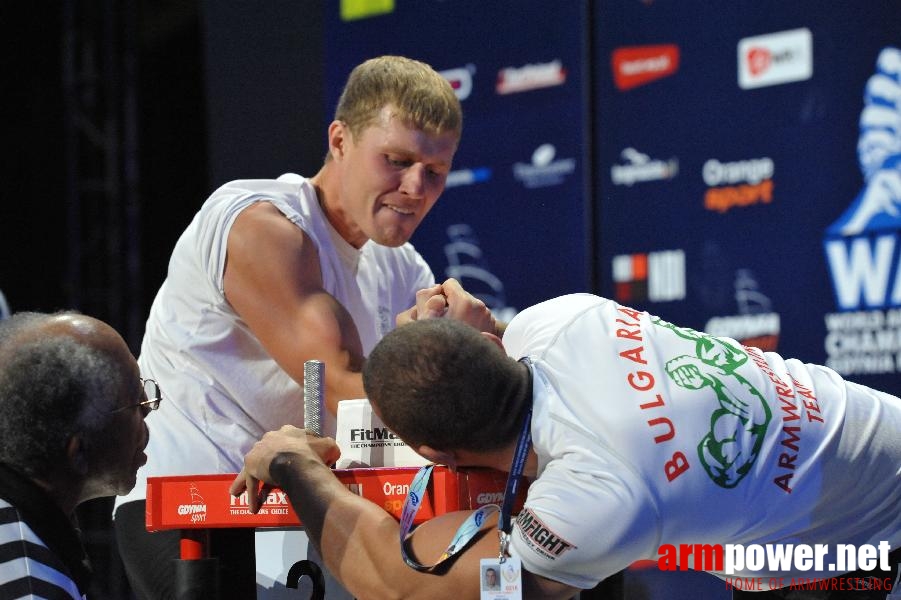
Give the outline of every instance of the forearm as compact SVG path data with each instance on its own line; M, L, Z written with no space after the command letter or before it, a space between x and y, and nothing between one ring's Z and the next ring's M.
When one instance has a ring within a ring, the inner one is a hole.
M418 575L403 563L400 556L398 523L392 516L375 504L349 491L334 475L330 469L315 458L283 454L274 459L269 469L277 485L287 493L312 543L316 547L326 566L342 585L356 597L377 598L410 597L405 590L405 576Z
M304 384L304 363L309 360L319 360L325 364L324 391L325 404L330 413L336 414L338 401L365 397L361 373L363 360L361 344L353 320L344 308L330 295L322 292L308 295L304 303L282 317L265 321L259 320L254 322L253 329L267 350L290 377L300 384Z
M406 565L401 556L398 521L379 506L349 491L326 465L317 456L328 454L321 448L312 454L300 444L295 451L282 450L273 455L267 452L266 447L288 448L286 441L295 430L286 431L278 435L268 434L247 457L251 471L287 493L312 543L317 549L330 573L355 597L373 599L479 600L479 559L497 557L496 518L490 516L482 525L482 529L462 552L449 560L446 567L431 573L419 572ZM457 511L437 516L419 526L408 548L411 557L424 564L434 564L438 559L470 511ZM525 573L526 598L568 598L578 591L562 584ZM232 488L232 494L243 490L243 477ZM262 464L268 465L268 471L260 472Z
M259 483L279 487L287 494L311 541L331 573L354 597L372 599L479 600L479 559L497 557L496 516L489 516L481 525L481 529L464 549L433 572L421 572L407 566L401 555L400 528L394 517L377 505L349 491L327 465L337 459L339 450L333 439L316 436L288 425L264 435L245 457L245 465L229 489L234 496L249 490L251 511L260 508ZM418 526L407 549L411 557L423 564L434 564L441 556L470 511L454 511L438 515ZM527 598L567 598L577 591L562 584L524 573Z

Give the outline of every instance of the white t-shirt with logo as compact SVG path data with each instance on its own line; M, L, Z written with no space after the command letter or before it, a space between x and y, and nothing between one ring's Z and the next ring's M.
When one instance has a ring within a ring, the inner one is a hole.
M351 314L361 339L364 356L394 325L395 315L415 304L415 292L434 283L433 273L410 243L394 248L368 242L359 249L352 247L333 229L320 209L314 187L307 179L291 174L272 180L243 180L227 183L211 195L177 243L170 260L168 274L152 306L139 359L143 377L157 379L165 400L147 419L150 435L147 464L140 470L138 483L130 495L116 499L118 504L146 497L146 476L221 473L236 473L242 468L244 455L265 432L290 424L303 428L303 393L302 386L280 368L224 297L224 274L228 233L239 213L256 202L269 201L310 238L317 247L324 289L338 300ZM334 416L325 414L324 433L334 436Z
M656 560L662 544L829 544L830 553L838 545L889 542L892 549L901 546L901 399L845 381L830 369L742 346L737 342L678 327L596 296L580 294L561 297L524 310L511 321L503 338L508 354L515 358L530 357L534 376L533 446L539 458L538 473L512 534L512 551L531 572L584 589L644 558ZM783 570L736 573L732 576L814 577L816 572ZM831 553L823 566L835 560Z

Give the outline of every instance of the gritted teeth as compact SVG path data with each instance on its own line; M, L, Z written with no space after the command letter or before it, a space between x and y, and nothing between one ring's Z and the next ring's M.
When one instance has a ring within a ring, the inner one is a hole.
M401 207L386 204L385 207L390 209L400 214L406 215L410 215L414 214L414 211L410 209L406 209Z

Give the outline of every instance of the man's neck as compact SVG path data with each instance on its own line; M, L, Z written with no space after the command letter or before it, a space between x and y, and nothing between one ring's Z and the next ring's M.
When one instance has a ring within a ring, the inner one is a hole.
M510 445L500 449L492 451L471 452L463 450L456 452L457 464L468 467L483 467L505 472L510 471L516 449L516 440ZM534 478L537 474L538 456L530 447L524 468L523 475Z
M358 250L367 241L358 230L350 225L340 199L340 191L336 180L335 166L332 161L327 161L318 173L309 179L315 190L320 208L333 229L346 241Z
M529 361L520 359L516 364L516 385L512 386L511 401L504 403L511 415L519 415L515 417L516 427L516 434L508 444L497 451L478 453L487 464L482 465L509 473L522 433L522 428L527 415L531 415L531 409L533 401L533 377ZM537 456L530 446L524 469L524 475L534 477L537 472ZM472 460L479 460L477 456L472 456ZM471 464L460 461L459 464Z

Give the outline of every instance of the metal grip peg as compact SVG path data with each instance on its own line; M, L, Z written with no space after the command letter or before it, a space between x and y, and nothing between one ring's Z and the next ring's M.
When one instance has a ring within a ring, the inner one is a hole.
M304 394L304 427L318 435L323 435L322 413L324 402L324 362L317 360L309 360L304 363L304 380L303 384Z

